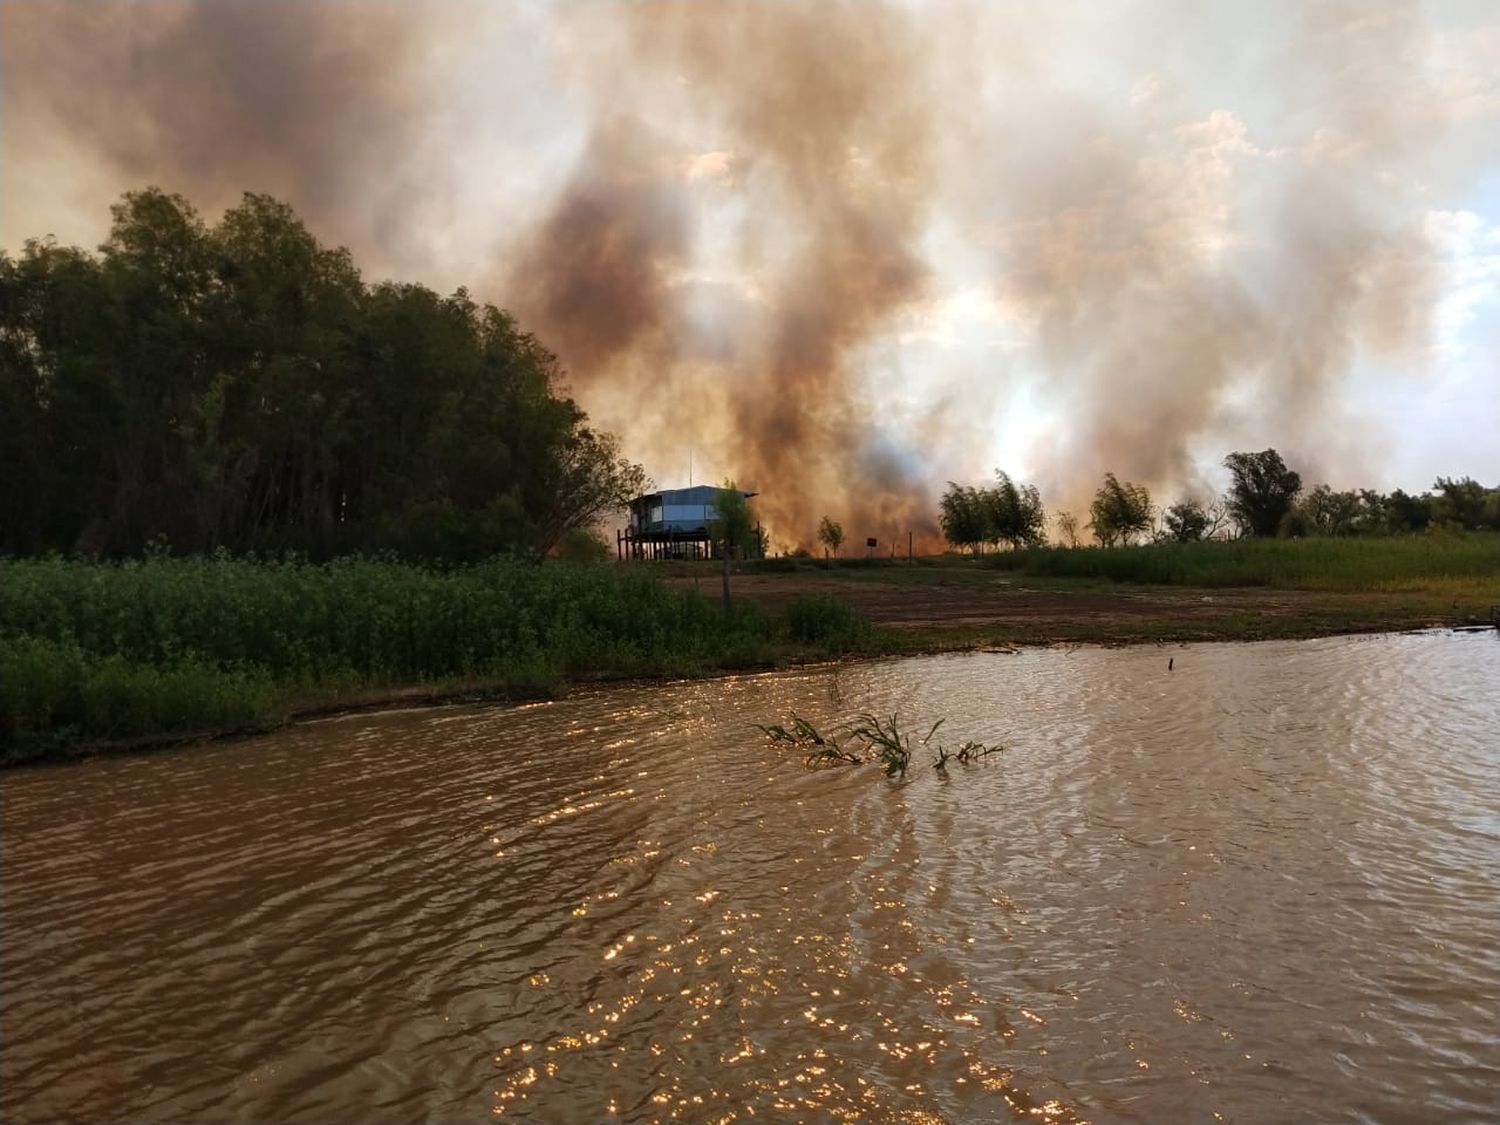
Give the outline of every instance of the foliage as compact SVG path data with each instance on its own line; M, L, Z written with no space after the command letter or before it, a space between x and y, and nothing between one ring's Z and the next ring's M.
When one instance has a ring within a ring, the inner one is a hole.
M1375 504L1377 533L1399 534L1405 532L1417 532L1425 530L1432 520L1432 500L1425 495L1413 497L1398 488L1386 497L1375 496Z
M1471 478L1439 478L1434 485L1436 493L1411 496L1398 489L1387 496L1370 489L1337 491L1322 483L1305 493L1282 518L1277 534L1292 537L1319 535L1339 537L1402 534L1434 527L1452 530L1500 530L1500 488L1486 488Z
M827 594L806 594L793 598L785 609L785 621L789 637L794 642L817 647L833 654L859 649L868 644L873 630L870 623L856 613L847 601Z
M941 499L939 522L945 538L953 546L978 553L983 543L989 540L990 515L979 489L950 482Z
M1500 530L1500 489L1486 489L1468 476L1460 479L1438 477L1434 485L1438 492L1433 508L1433 516L1437 521L1468 530L1487 529Z
M1077 516L1068 511L1059 511L1055 517L1055 521L1062 544L1067 547L1075 548L1079 547L1079 538L1080 524Z
M220 557L93 565L56 559L0 561L0 637L25 635L72 642L95 655L120 655L140 663L163 663L186 653L223 667L257 667L314 678L348 669L382 682L421 682L482 671L495 660L537 657L555 661L564 672L666 667L686 655L712 656L725 629L754 623L726 620L694 593L671 590L640 571L551 563L541 566L503 560L445 570L408 564L392 559L350 558L315 565L295 559L261 562Z
M97 565L58 559L0 560L0 646L4 651L0 739L31 739L67 727L80 737L129 737L254 724L288 710L299 700L400 685L475 683L499 691L554 690L573 675L679 673L765 661L771 628L751 606L726 614L692 591L675 591L639 572L553 563L538 566L503 560L441 571L388 559L350 558L319 565L292 559L259 562L221 557L145 561Z
M1113 473L1107 473L1102 487L1097 491L1090 508L1091 519L1089 525L1100 545L1108 547L1118 543L1128 545L1132 536L1146 531L1151 527L1152 507L1149 491L1143 486L1119 482Z
M137 664L120 655L101 656L85 652L74 642L22 636L0 638L0 761L15 754L16 747L68 740L134 739L170 732L203 732L265 728L280 720L285 712L271 677L260 669L224 668L186 654L158 664Z
M1017 486L1005 471L996 469L996 485L980 493L989 513L988 530L991 542L1005 542L1013 548L1028 544L1038 544L1044 541L1045 513L1036 486Z
M1279 539L1249 539L1142 545L1114 550L1053 548L1034 548L990 557L986 565L1036 577L1097 579L1122 582L1200 587L1267 586L1280 588L1358 591L1423 587L1442 580L1500 582L1500 536L1493 533L1450 534L1391 537Z
M599 529L591 527L575 527L563 533L553 552L555 557L566 562L593 564L607 562L614 552Z
M1273 448L1254 453L1234 452L1226 457L1224 463L1233 475L1229 495L1230 512L1246 534L1261 536L1275 536L1280 529L1282 520L1292 508L1301 489L1301 476L1286 467L1280 455Z
M1302 539L1316 534L1317 529L1304 508L1300 505L1295 505L1283 515L1277 530L1277 535L1284 539Z
M973 550L977 555L984 544L997 545L1003 541L1013 547L1044 541L1045 513L1036 486L1016 484L1003 470L996 470L994 485L985 489L950 482L940 501L939 523L948 542L957 548Z
M1287 519L1298 517L1294 526L1299 534L1316 534L1332 536L1345 536L1355 534L1360 530L1366 516L1361 495L1353 491L1335 492L1327 484L1320 484L1307 493L1283 521L1280 532L1287 532Z
M733 480L726 480L713 497L713 515L708 524L708 530L711 540L729 555L737 548L743 549L757 542L755 529L751 519L746 496Z
M0 452L0 552L76 551L114 557L134 554L161 537L178 551L303 551L317 558L361 550L394 550L411 557L476 560L501 551L541 552L644 488L644 474L620 456L614 438L591 429L578 406L555 391L561 376L556 359L500 309L476 304L462 288L447 298L418 285L366 284L345 250L322 247L286 204L251 193L210 227L184 198L150 189L127 194L112 209L112 231L97 255L45 241L29 241L18 259L0 253L0 408L8 433Z
M820 522L817 533L819 542L836 557L838 555L845 536L842 525L825 515Z
M1201 503L1190 498L1179 501L1167 508L1163 515L1164 531L1163 537L1167 540L1181 543L1198 541L1204 538L1210 523L1209 516Z

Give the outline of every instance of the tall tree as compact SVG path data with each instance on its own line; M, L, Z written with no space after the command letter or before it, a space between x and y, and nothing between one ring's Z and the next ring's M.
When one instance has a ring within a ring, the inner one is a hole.
M1077 516L1066 510L1058 512L1054 518L1057 526L1060 540L1065 546L1076 549L1079 545L1079 536L1080 524Z
M1362 528L1365 517L1365 504L1359 493L1352 491L1335 491L1325 484L1320 484L1312 489L1302 500L1300 507L1314 533L1327 536L1347 536L1357 534Z
M978 489L950 482L940 501L939 522L946 540L955 547L972 550L978 556L983 543L994 540L991 509Z
M1113 473L1107 473L1103 484L1096 494L1090 508L1091 520L1090 527L1101 545L1108 547L1119 543L1128 545L1133 535L1145 532L1151 527L1152 507L1149 491L1145 487L1128 482L1120 483Z
M1210 516L1202 504L1191 498L1185 498L1167 508L1163 514L1164 529L1162 537L1168 541L1182 543L1198 541L1204 537L1210 525Z
M1469 477L1458 478L1438 477L1434 485L1437 492L1436 503L1437 517L1440 521L1468 530L1478 529L1486 525L1486 490L1476 481Z
M825 515L820 522L817 534L819 541L825 546L825 553L830 552L837 558L844 538L844 531L840 523Z
M504 551L542 553L571 528L586 526L645 487L644 473L563 394L557 359L502 310L475 303L462 288L447 298L417 285L365 284L346 251L322 246L287 204L251 193L210 227L182 197L149 189L127 194L112 209L111 233L97 255L33 240L16 260L0 254L0 403L8 433L0 448L0 552L58 550L124 555L164 537L178 550L298 550L320 557L351 550L392 550L415 557L469 559Z
M1412 496L1397 488L1381 501L1383 530L1395 534L1424 531L1433 518L1433 506L1431 497L1426 494Z
M989 513L988 528L995 542L1004 541L1013 548L1041 542L1044 538L1045 512L1037 489L1032 485L1018 486L1005 471L996 469L995 486L981 492Z
M1273 536L1277 534L1282 520L1292 508L1301 489L1300 475L1286 467L1280 455L1273 448L1254 453L1234 452L1226 457L1224 463L1233 476L1228 498L1231 514L1244 532L1258 536Z

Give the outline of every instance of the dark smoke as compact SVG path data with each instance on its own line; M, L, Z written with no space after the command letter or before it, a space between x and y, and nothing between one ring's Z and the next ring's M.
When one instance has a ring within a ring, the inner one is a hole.
M740 235L743 269L754 273L759 247L790 241L797 249L774 269L774 289L762 310L734 309L754 322L734 329L739 364L712 366L684 399L682 369L695 367L691 335L674 324L681 296L669 273L683 264L684 231L669 218L684 211L672 166L641 158L640 146L611 128L590 148L579 179L564 193L506 290L523 294L522 305L545 339L554 341L587 402L595 386L628 387L636 404L659 402L667 440L709 442L740 484L760 490L759 513L785 543L808 543L822 513L842 519L850 533L890 540L912 528L927 535L935 526L921 468L886 448L874 408L857 400L850 354L921 291L928 272L916 244L924 225L933 171L921 30L909 16L870 6L717 5L711 18L693 4L642 4L613 9L635 63L648 74L672 74L685 85L700 125L733 160L740 188L754 204ZM616 97L619 89L605 82L600 100ZM628 354L636 346L648 350L648 363ZM636 154L630 173L620 154Z
M266 191L293 202L300 214L358 251L374 249L384 233L371 227L398 178L427 108L422 92L422 42L442 34L460 10L377 3L301 3L285 0L133 0L129 3L7 3L0 7L0 97L3 101L6 149L44 144L59 135L106 169L121 191L157 183L212 212L237 202L243 191Z
M808 544L823 513L842 521L851 540L934 536L935 501L947 477L979 481L1010 410L1027 400L1051 411L997 455L1055 504L1082 507L1106 470L1155 488L1159 501L1217 485L1212 468L1225 451L1276 446L1311 480L1372 470L1361 458L1391 439L1346 412L1347 375L1372 354L1421 372L1442 277L1423 222L1432 211L1461 210L1494 164L1499 30L1467 27L1465 12L1404 3L1331 2L1270 8L1142 0L1116 5L641 2L514 9L488 5L218 0L76 4L15 0L0 5L0 121L6 157L30 157L69 198L104 206L119 191L156 182L214 212L248 189L276 193L371 268L433 271L508 306L561 357L578 399L668 486L725 472L762 494L758 507L780 545ZM987 302L1006 347L929 353L903 342L932 328L959 287ZM48 215L46 193L0 168L10 206ZM453 272L454 247L494 261L478 278ZM516 182L534 190L517 208Z

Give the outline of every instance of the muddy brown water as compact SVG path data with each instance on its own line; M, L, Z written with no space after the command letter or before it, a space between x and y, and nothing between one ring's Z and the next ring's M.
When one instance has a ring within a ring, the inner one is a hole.
M611 688L536 707L418 711L324 721L257 740L5 774L0 780L0 1112L7 1121L655 1121L1454 1121L1500 1117L1500 638L1429 634L1279 643L943 656L677 685ZM1006 754L937 775L921 759L903 783L864 767L812 772L749 726L797 711L828 724L868 706L920 727L946 717L938 739L1005 740Z

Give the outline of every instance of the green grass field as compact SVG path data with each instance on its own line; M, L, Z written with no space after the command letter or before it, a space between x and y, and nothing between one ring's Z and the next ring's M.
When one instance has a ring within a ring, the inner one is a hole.
M1388 538L1251 539L1113 548L1033 548L986 555L980 565L1029 577L1091 579L1125 583L1213 588L1234 587L1358 591L1389 590L1430 590L1500 581L1500 533L1448 533Z
M1043 547L990 551L977 559L956 553L915 558L861 557L840 559L776 558L743 564L745 571L764 574L834 574L853 580L937 585L996 572L1031 578L1214 589L1232 587L1343 591L1436 591L1451 587L1471 588L1500 584L1500 532L1438 532L1400 537L1268 539L1151 544L1129 547ZM663 564L663 573L691 573L694 564Z
M441 571L386 560L352 559L325 564L231 559L164 559L108 565L52 559L0 561L0 757L30 757L61 746L272 726L303 707L414 685L519 698L553 694L577 677L699 674L723 668L764 666L789 655L833 656L867 642L868 625L825 599L797 599L781 620L769 621L752 606L736 604L728 615L709 598L664 587L649 570L498 562Z

